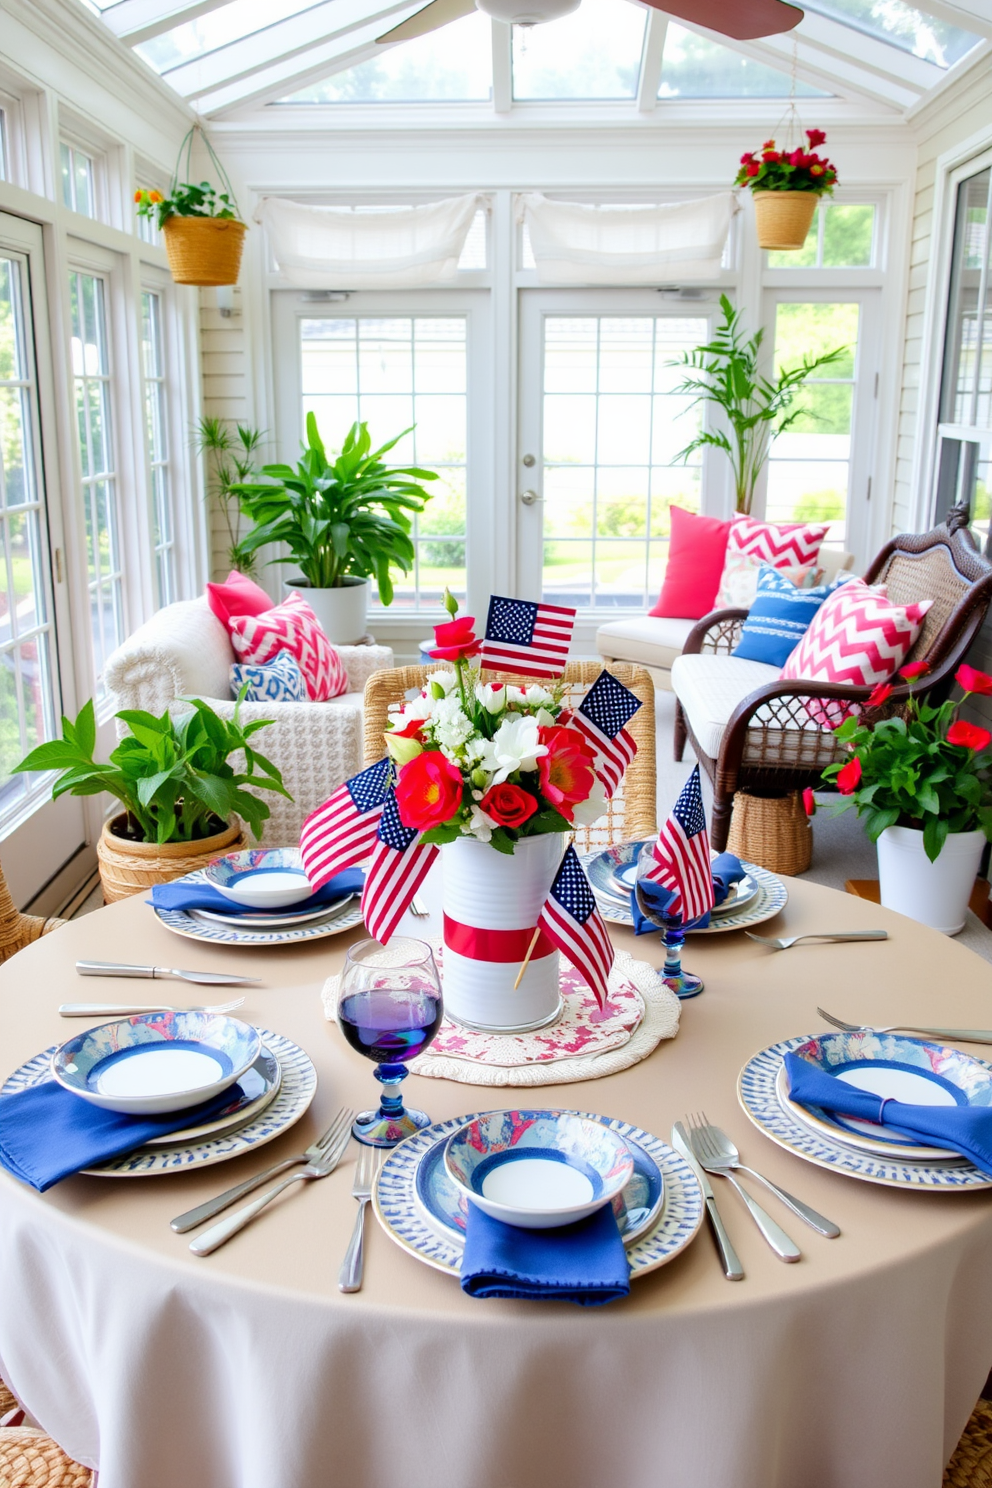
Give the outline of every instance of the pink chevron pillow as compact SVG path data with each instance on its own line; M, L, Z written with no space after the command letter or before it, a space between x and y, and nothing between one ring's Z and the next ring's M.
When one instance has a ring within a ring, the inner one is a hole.
M934 603L930 599L901 606L889 600L884 586L871 587L859 579L850 579L823 603L779 674L782 680L820 680L869 686L888 680L901 666L920 633L925 615ZM807 715L826 729L837 728L853 710L838 699L809 699L805 705Z
M338 654L322 630L312 609L299 593L293 591L287 600L261 614L232 617L229 622L231 641L241 663L264 664L273 660L280 650L287 650L294 656L304 676L310 701L326 701L348 691L348 676Z
M758 571L762 563L781 569L815 564L828 529L826 524L798 523L773 524L759 521L747 515L735 514L731 522L724 567L715 602L715 608L750 606L755 597Z

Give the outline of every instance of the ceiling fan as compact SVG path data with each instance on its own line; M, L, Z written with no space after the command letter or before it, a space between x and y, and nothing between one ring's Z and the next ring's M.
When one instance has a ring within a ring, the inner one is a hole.
M784 0L662 0L647 0L648 4L673 16L707 28L738 40L749 40L789 31L803 19L804 11ZM579 8L580 0L431 0L408 19L376 39L378 43L392 43L410 40L440 28L479 10L499 20L515 25L535 25L558 19Z

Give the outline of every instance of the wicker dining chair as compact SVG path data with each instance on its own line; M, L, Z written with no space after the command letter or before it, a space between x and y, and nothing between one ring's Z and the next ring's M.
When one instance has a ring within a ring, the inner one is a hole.
M16 908L0 865L0 964L42 936L61 926L66 921L53 917L45 918L24 913Z
M651 837L657 829L654 685L646 669L629 664L616 664L610 672L640 699L642 705L627 727L639 747L603 817L589 827L578 827L574 842L579 853L616 842ZM428 672L438 670L438 663L383 670L372 674L366 683L364 708L365 760L367 764L382 758L384 751L383 736L390 706L402 701L409 691L421 688ZM602 670L601 662L568 662L563 677L569 686L568 703L575 707ZM536 679L510 674L486 672L482 675L525 686Z
M94 1482L93 1473L67 1456L53 1439L40 1429L22 1426L23 1414L15 1397L0 1378L0 1488L91 1488ZM9 1419L11 1424L2 1424Z

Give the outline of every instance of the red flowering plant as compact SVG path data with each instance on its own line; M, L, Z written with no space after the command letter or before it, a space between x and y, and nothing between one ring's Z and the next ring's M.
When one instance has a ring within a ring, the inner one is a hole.
M397 769L396 802L402 823L420 832L422 843L445 844L466 835L511 855L519 839L550 832L571 832L576 825L593 823L606 809L605 791L594 770L594 755L582 735L568 724L571 714L563 704L564 684L517 686L496 682L484 683L474 660L481 648L472 617L459 615L456 600L445 591L445 607L451 619L435 627L435 646L429 654L444 665L428 675L425 685L391 710L384 743Z
M759 152L753 151L742 156L735 184L759 191L804 191L820 195L831 194L838 180L836 167L825 157L817 154L817 148L825 142L827 136L821 129L812 129L805 132L808 145L790 150L778 150L773 139L766 141Z
M873 842L890 826L899 825L921 830L928 859L935 862L948 835L980 829L992 841L992 732L959 716L960 705L971 695L992 696L992 677L963 663L954 675L964 695L935 706L910 695L902 715L871 721L851 715L835 732L835 737L849 749L849 759L827 766L823 778L833 783L842 798L839 811L854 806L859 816L864 816L868 836ZM892 685L883 682L874 689L866 705L872 712L882 707L893 692ZM929 670L925 661L906 665L899 674L910 685Z

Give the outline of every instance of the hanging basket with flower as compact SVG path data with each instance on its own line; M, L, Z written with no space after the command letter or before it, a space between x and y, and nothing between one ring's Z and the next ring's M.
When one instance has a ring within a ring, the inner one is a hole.
M774 138L766 141L759 152L750 152L742 156L734 185L750 188L754 201L759 244L763 249L796 250L803 248L820 197L831 194L838 180L836 167L827 159L815 152L826 140L826 134L819 128L804 131L808 146L799 145L791 150L777 150Z
M185 175L191 174L191 154L194 134L201 128L195 124L184 139L168 194L153 190L136 190L134 197L138 215L155 220L163 235L171 273L175 283L207 287L237 284L247 224L241 220L229 178L204 134L203 141L226 190L219 193L209 181L194 184L178 180L185 150Z

